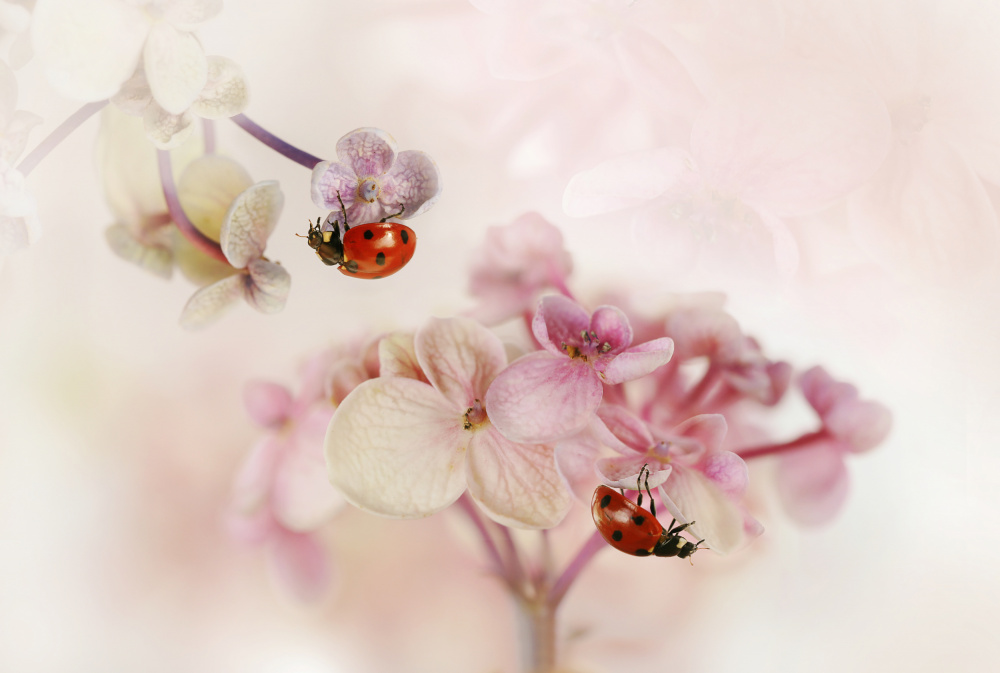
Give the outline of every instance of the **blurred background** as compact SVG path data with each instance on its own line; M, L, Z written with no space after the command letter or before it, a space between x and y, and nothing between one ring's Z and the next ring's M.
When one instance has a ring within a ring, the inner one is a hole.
M451 316L474 305L465 290L467 271L486 228L535 209L560 227L576 264L571 284L585 298L611 289L643 295L716 289L729 295L728 309L771 355L803 369L818 363L892 409L896 426L884 446L850 461L851 494L839 517L823 528L794 525L769 490L769 465L753 466L751 507L767 530L750 548L727 558L699 553L696 566L601 553L579 579L563 606L560 624L566 670L789 671L989 671L1000 665L1000 648L992 636L1000 602L1000 405L997 234L926 206L957 249L980 251L974 267L945 250L935 266L907 269L872 252L848 226L844 202L790 222L802 255L794 276L781 280L675 272L632 234L629 211L575 220L562 213L562 196L570 176L624 152L673 144L683 127L643 95L647 88L615 76L614 57L586 46L581 62L554 78L526 81L497 78L489 65L500 21L491 11L506 3L414 0L354 2L227 0L224 11L198 31L208 54L224 54L242 65L252 88L248 116L292 144L329 159L340 136L362 125L387 129L403 149L423 149L436 159L445 185L440 203L414 223L421 249L405 271L376 283L353 282L321 264L297 234L319 213L309 198L309 171L271 152L230 122L217 123L219 150L239 160L255 180L279 179L287 202L267 251L294 276L286 310L263 316L242 305L202 333L184 332L176 321L194 288L177 274L167 283L120 260L107 247L102 232L112 221L94 165L99 119L90 119L44 161L28 178L45 232L36 245L7 259L0 273L0 671L485 672L518 670L514 607L485 569L482 552L463 518L449 511L421 521L387 521L347 507L323 530L322 541L336 560L334 587L310 606L291 600L275 586L261 550L232 541L222 524L234 471L260 433L242 410L242 385L258 377L293 386L304 358L327 345L387 329L413 329L431 316ZM797 19L805 3L718 3L710 15L752 42L775 30L787 49L799 49L816 28ZM49 89L36 58L18 71L19 107L43 116L29 149L79 106ZM579 505L552 537L563 564L592 529L587 509ZM968 108L969 126L992 108L998 53L975 52L983 109ZM983 0L955 11L952 24L999 34ZM888 49L919 30L907 24L867 44ZM981 184L992 209L1000 192L986 179ZM722 57L713 61L716 72L738 67ZM664 3L687 17L693 3ZM908 236L932 236L917 226Z

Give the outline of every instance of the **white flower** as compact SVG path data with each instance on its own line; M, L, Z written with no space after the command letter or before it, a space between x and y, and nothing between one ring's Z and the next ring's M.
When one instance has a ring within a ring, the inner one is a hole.
M0 260L8 254L27 247L36 241L40 234L40 225L37 217L35 201L25 188L24 176L0 158Z

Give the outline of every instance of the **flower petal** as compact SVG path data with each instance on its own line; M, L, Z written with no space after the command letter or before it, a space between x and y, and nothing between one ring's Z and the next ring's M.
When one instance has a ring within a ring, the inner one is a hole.
M594 490L601 482L595 463L600 457L613 455L588 429L559 441L555 448L555 456L557 469L575 497L583 504L589 504Z
M528 443L542 443L562 438L583 429L593 416L603 397L603 387L597 375L587 363L545 353L533 353L521 358L502 371L489 387L484 400L488 416L500 432L513 441Z
M689 529L693 535L704 539L707 547L718 553L725 555L739 548L745 541L744 521L742 513L737 505L730 500L718 486L699 471L675 464L673 472L663 487L686 521L694 521ZM678 513L671 512L675 517Z
M275 468L284 447L284 442L275 435L269 434L260 439L245 457L236 474L232 489L232 506L237 512L247 515L255 513L264 506L270 492Z
M224 219L220 234L220 244L227 259L235 268L243 268L252 260L262 257L269 237L277 224L285 199L277 181L270 180L257 183L244 191L232 202Z
M446 319L432 318L424 327L417 331L414 341L416 355L421 368L431 384L462 412L473 406L474 401L483 397L489 385L506 364L506 356L502 341L482 325L468 318L454 318Z
M366 510L391 517L412 518L428 516L451 505L465 489L466 477L463 463L470 434L462 428L461 417L447 400L428 384L401 377L371 379L358 386L337 408L326 435L325 448L329 478L351 504Z
M183 144L193 133L194 116L187 110L178 115L170 113L164 109L155 101L151 101L146 107L143 113L143 122L147 138L159 149L168 150L176 148Z
M105 239L112 251L120 258L136 265L160 277L168 279L172 276L173 262L173 253L169 247L163 245L143 243L136 238L128 227L121 223L117 223L105 229Z
M319 207L324 209L340 211L340 201L338 201L338 193L346 206L353 204L358 187L358 178L349 167L339 162L322 161L315 166L312 173L311 192L313 202Z
M236 199L253 185L253 181L248 172L237 162L230 158L215 154L202 156L191 162L180 176L177 185L178 198L187 217L197 229L210 238L216 241L220 240L222 226L228 212Z
M571 505L571 494L557 472L552 446L514 443L504 437L493 427L476 432L471 441L466 469L469 492L490 518L503 525L529 529L552 528L564 518Z
M254 422L263 427L276 428L285 422L292 408L292 394L285 386L268 381L258 380L250 380L243 385L243 403L248 414Z
M216 16L223 10L223 0L171 0L166 3L160 3L163 13L163 19L171 23L187 27L193 27Z
M167 23L161 21L154 24L146 41L143 52L143 64L153 97L168 113L179 115L186 111L196 99L208 80L208 62L201 45L191 33L179 30Z
M641 205L661 195L669 189L678 185L690 170L688 153L676 148L658 148L628 154L606 161L591 169L577 174L569 181L563 196L563 208L566 214L572 217L585 217Z
M581 345L581 333L590 327L590 317L580 305L563 295L547 295L540 300L532 322L532 330L535 337L546 350L565 358L565 353L561 348L561 344Z
M636 452L645 454L656 442L645 423L621 406L609 404L602 404L597 411L598 417L612 434L616 438L626 446Z
M870 450L883 442L890 432L892 425L892 415L888 408L878 402L863 400L846 400L836 405L824 418L825 427L836 437L849 445L854 452L862 452Z
M324 437L334 410L330 405L320 404L298 420L293 434L289 437L287 451L275 475L272 505L275 517L289 529L302 532L318 529L332 517L344 504L344 499L328 481L324 453Z
M601 374L603 380L609 384L615 384L633 380L646 375L668 362L673 354L673 342L671 338L663 337L630 348L615 356L608 363Z
M380 366L379 377L400 376L429 383L428 379L422 370L417 358L414 342L414 335L407 333L393 333L381 339L378 346L378 357Z
M367 127L354 130L343 137L338 141L336 150L339 161L350 167L358 178L373 177L378 177L388 172L396 159L396 142L388 133L380 129Z
M709 457L702 469L703 473L718 486L731 500L738 501L744 496L749 482L749 473L746 463L737 454L727 451L715 453Z
M207 119L219 119L228 118L241 113L245 110L249 102L248 86L242 69L235 61L221 56L208 56L207 82L197 98L191 106L191 111L198 116Z
M625 313L616 307L604 305L598 307L591 316L589 329L596 334L601 342L607 342L611 347L608 353L615 354L626 348L632 343L633 333L631 326Z
M614 488L637 490L637 487L646 488L646 478L639 482L639 476L646 466L650 471L648 478L649 488L656 488L665 482L672 472L672 465L653 460L647 455L630 454L599 459L596 464L597 469L603 479L604 484Z
M849 488L849 478L842 451L838 450L833 443L801 449L787 454L781 457L778 468L777 478L778 494L790 516L799 523L805 525L819 525L829 522L841 508L846 499Z
M442 184L437 166L431 157L422 151L408 150L398 154L392 167L382 180L382 190L378 200L387 208L386 213L394 213L399 211L400 207L405 207L404 212L397 218L403 220L415 217L429 210L439 200L442 190Z
M705 453L717 453L720 449L728 429L725 417L721 414L701 414L688 419L677 426L671 432L672 436L694 439L703 447Z
M280 264L258 259L252 261L247 267L248 276L250 281L246 284L244 298L248 304L261 313L270 314L279 312L284 308L290 288L291 278L287 271Z
M219 319L227 311L244 295L245 273L236 273L212 284L201 288L193 294L183 309L180 319L180 325L186 329L193 330L205 327Z

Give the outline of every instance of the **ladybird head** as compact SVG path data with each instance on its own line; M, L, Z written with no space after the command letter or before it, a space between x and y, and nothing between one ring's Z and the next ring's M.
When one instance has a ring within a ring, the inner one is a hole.
M321 229L322 218L317 218L316 224L311 223L306 236L295 234L298 236L307 238L307 243L317 254L324 263L331 266L342 263L344 255L343 244L340 237L339 230L335 229L327 231Z

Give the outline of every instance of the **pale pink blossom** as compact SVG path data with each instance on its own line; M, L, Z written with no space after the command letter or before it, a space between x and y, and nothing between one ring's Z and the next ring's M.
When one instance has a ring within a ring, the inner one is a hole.
M346 209L348 226L378 221L387 216L405 220L417 216L430 209L440 196L442 185L436 164L425 152L414 150L398 152L395 140L384 130L373 128L360 128L342 137L337 144L338 161L323 161L315 166L312 176L312 198L316 205L331 211L331 217L340 220L341 200Z
M891 429L892 419L889 410L878 402L860 399L857 388L851 384L835 380L821 367L817 366L806 371L799 377L799 384L806 399L820 417L824 429L834 438L842 443L847 451L858 453L870 450L885 440Z
M501 340L480 325L466 318L433 319L415 334L409 347L401 337L379 351L383 372L399 372L361 383L339 406L327 431L326 450L329 479L353 505L382 515L403 518L426 517L449 506L466 491L492 519L506 525L525 528L547 528L556 525L567 512L571 499L555 468L552 446L541 443L513 443L498 432L484 410L482 400L491 381L503 368L507 360ZM390 362L394 354L403 357L399 363Z
M470 274L470 293L480 301L472 315L486 324L495 324L533 310L541 293L547 289L562 289L572 269L572 261L564 246L563 238L559 229L537 213L526 213L507 225L489 227L485 233L486 240L476 253Z
M639 378L668 362L673 352L673 342L667 337L632 346L632 329L624 312L612 306L600 306L591 315L575 302L561 295L549 295L540 301L532 323L533 334L544 350L526 355L515 362L501 373L487 392L485 400L487 412L502 434L515 441L534 442L552 441L579 431L588 423L603 398L604 384L612 385Z

